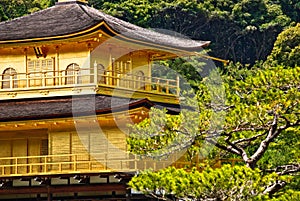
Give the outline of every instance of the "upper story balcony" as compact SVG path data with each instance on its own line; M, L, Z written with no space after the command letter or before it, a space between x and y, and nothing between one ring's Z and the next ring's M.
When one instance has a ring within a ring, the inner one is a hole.
M14 157L6 157L0 158L0 177L4 178L28 176L72 174L102 173L117 172L135 172L148 169L151 169L155 171L171 166L178 168L187 168L194 164L204 163L205 160L187 161L182 158L180 159L175 155L166 159L159 160L147 159L143 159L139 156L124 153L122 156L118 155L103 153L95 153L91 154L75 154L53 155L32 156ZM242 162L242 159L216 159L212 162L214 167L220 167L222 163L234 165L237 162Z
M9 68L3 72L0 77L0 100L27 98L33 98L70 95L91 94L98 94L134 98L147 98L152 101L178 103L177 97L179 93L179 76L175 79L167 79L147 76L141 71L133 73L127 73L110 70L105 70L103 66L95 65L91 68L80 68L74 65L64 70L54 70L25 73L17 73L13 68Z

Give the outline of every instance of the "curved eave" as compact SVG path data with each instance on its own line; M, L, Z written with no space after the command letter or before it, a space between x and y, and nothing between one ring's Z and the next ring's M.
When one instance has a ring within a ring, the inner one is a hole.
M14 40L8 40L0 41L0 45L14 45L36 43L43 42L47 42L52 41L50 42L61 41L66 40L79 38L91 35L97 32L104 23L105 22L101 22L97 24L96 25L82 31L68 34L63 35L51 36L35 38L30 38Z
M68 34L53 36L42 37L36 38L30 38L14 40L8 40L0 41L0 47L11 46L27 45L41 43L60 43L60 42L73 40L74 41L79 40L83 38L92 38L92 36L100 31L104 32L105 35L109 37L114 37L116 39L136 44L144 45L148 47L156 48L166 50L170 50L180 52L189 52L190 54L193 52L198 51L210 44L210 41L205 41L202 46L190 47L176 47L165 45L150 42L150 41L139 40L132 37L128 37L122 34L117 32L110 26L104 21L102 21L91 27L87 29L77 32Z
M203 42L203 45L201 45L193 47L176 47L169 45L164 45L156 43L148 42L150 41L139 40L132 37L128 37L121 33L119 33L117 32L106 23L104 22L103 24L109 31L111 35L115 36L116 39L122 40L133 43L142 45L146 45L146 46L160 49L169 50L179 52L187 52L194 55L194 51L195 52L202 50L203 48L208 46L208 45L212 42L208 41Z

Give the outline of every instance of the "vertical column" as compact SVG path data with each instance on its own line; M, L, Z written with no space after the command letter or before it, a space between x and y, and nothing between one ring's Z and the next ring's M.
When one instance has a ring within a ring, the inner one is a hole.
M56 54L55 58L54 62L55 61L53 70L54 72L54 78L55 76L54 83L52 84L56 85L58 82L58 85L61 85L61 79L59 65L59 46L56 46Z
M120 65L118 77L119 77L119 86L123 87L123 84L124 80L123 82L124 70L124 65L123 61L120 61Z
M109 86L110 85L112 84L111 82L112 80L111 81L112 69L113 62L112 59L113 61L111 49L113 48L109 47L109 64L107 73L106 82Z
M176 81L176 87L177 91L176 89L177 94L175 95L179 96L180 92L180 79L178 75L177 74Z
M130 201L132 196L131 193L131 188L127 188L126 193L126 201Z
M87 61L87 67L82 67L84 68L88 68L87 71L90 76L87 77L91 77L89 79L90 79L89 81L87 80L88 83L95 83L98 81L96 80L95 82L94 78L93 73L96 74L96 71L95 73L93 65L91 61L92 57L91 59L91 55L92 49L93 51L92 45L93 44L89 43L87 45L88 50ZM84 75L83 75L80 74L82 82L83 83L87 83L83 80L88 79L89 78L86 78L85 79ZM85 70L81 72L83 73L84 74Z
M152 65L151 56L152 55L148 54L148 76L146 80L147 80L147 85L145 87L146 91L151 91L152 74Z
M25 73L26 81L26 88L30 87L29 86L29 82L28 71L28 61L27 63L28 59L28 55L27 57L28 51L26 47L24 50L24 66L26 74ZM23 84L21 83L20 83L21 85Z
M133 78L134 80L133 71L133 64L132 53L130 53L129 64L129 88L134 88L134 82Z
M98 83L98 74L97 63L95 59L94 66L94 83L97 87Z
M48 191L47 197L48 197L47 201L52 201L53 199L53 194L49 192Z

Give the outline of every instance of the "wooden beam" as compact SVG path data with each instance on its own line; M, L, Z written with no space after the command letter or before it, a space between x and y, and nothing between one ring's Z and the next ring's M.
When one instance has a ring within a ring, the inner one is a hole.
M13 195L18 194L47 194L51 193L51 194L55 193L74 192L91 192L95 191L99 192L116 191L124 191L125 193L127 186L124 184L120 184L116 183L114 184L103 184L83 185L66 185L54 186L56 185L50 186L42 186L22 187L16 187L4 189L0 189L0 195L4 195L13 194Z

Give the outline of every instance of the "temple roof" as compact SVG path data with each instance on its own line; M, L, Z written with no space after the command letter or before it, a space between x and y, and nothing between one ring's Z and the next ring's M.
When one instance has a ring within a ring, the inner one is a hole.
M210 41L196 41L188 39L175 37L145 29L111 16L89 6L87 4L80 1L67 1L65 2L58 2L55 6L18 18L0 23L0 44L7 44L44 41L51 40L56 40L76 37L91 33L101 29L106 31L109 35L114 36L118 35L123 38L153 45L157 45L169 48L173 48L194 51L200 50L204 46L208 45Z
M0 101L0 110L2 111L0 114L0 122L46 119L61 118L77 116L89 116L97 114L108 114L114 112L129 111L127 110L143 107L150 109L152 107L156 107L161 109L166 108L168 112L172 114L176 114L180 112L180 106L172 104L157 103L150 101L147 99L131 99L98 95L86 95L84 96L56 97L44 99L34 99L18 100Z

